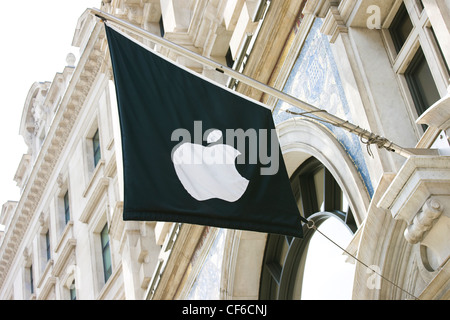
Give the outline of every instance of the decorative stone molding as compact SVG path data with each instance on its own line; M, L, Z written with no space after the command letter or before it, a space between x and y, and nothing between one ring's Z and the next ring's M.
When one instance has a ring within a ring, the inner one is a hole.
M47 282L50 277L51 271L53 267L54 264L54 260L50 259L52 260L47 261L46 265L40 276L40 278L37 284L37 287L38 289L43 287L45 282Z
M117 201L112 209L111 216L112 214L111 220L110 235L112 239L120 241L125 225L125 223L122 218L123 214L123 201Z
M422 241L426 233L432 228L434 223L438 220L441 215L443 211L442 205L436 199L432 198L426 202L421 212L418 213L414 218L412 223L405 229L404 235L407 241L412 244L415 244Z
M395 219L406 221L408 225L404 233L405 239L411 244L417 247L417 256L423 266L421 273L424 278L428 277L427 272L433 273L437 271L442 283L449 281L442 274L448 271L448 260L450 256L450 197L447 193L450 189L450 156L424 156L422 157L410 157L403 166L379 203L382 208L389 209ZM425 124L429 127L417 147L428 148L436 146L440 136L447 136L447 141L441 141L437 146L440 154L448 154L450 145L448 140L450 124L450 96L446 95L432 106L417 120L417 124ZM434 280L428 280L428 286L434 285ZM435 291L439 294L441 289Z
M58 188L62 189L64 185L64 179L63 174L60 173L57 178L56 180L58 187Z
M337 6L331 5L329 10L326 16L322 27L321 32L329 36L330 36L330 43L334 43L336 40L340 33L348 33L348 28L345 23L344 19L341 16L341 14Z
M83 56L74 72L51 124L47 136L48 137L44 142L31 170L28 180L24 188L13 219L10 230L6 233L0 249L0 287L2 286L21 243L22 237L34 215L41 198L52 172L65 145L68 137L89 92L84 86L93 81L99 70L98 59L98 55L103 54L100 50L95 50L105 38L104 33L102 33L102 24L98 22L92 27L89 39L85 45ZM87 72L89 81L83 80ZM72 97L76 97L76 104L72 103ZM91 65L89 61L96 61Z
M27 173L29 169L29 166L31 162L31 155L29 154L24 154L20 162L17 170L14 177L14 180L19 188L22 190L24 182L26 182L27 178Z
M77 242L75 238L70 238L65 241L61 251L54 265L52 272L52 276L58 277L61 273L68 260L69 256L74 252Z
M88 223L94 212L96 207L99 203L102 197L107 197L106 191L110 183L110 178L100 177L92 189L92 191L85 195L88 200L84 209L78 220L84 223Z
M450 157L442 156L416 156L408 159L396 176L378 203L379 207L390 211L394 219L405 221L407 225L404 235L407 242L420 247L420 259L430 272L440 270L450 257L450 212L450 197L447 192L450 188Z

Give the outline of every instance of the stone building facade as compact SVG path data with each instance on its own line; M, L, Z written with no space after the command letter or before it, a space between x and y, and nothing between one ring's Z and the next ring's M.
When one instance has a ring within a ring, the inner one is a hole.
M267 1L263 0L103 0L100 9L296 97L394 142L409 151L408 157L375 146L334 124L327 123L310 114L294 115L302 110L144 39L139 39L167 57L243 94L265 103L272 108L284 158L301 214L315 223L318 229L346 249L346 254L315 231L304 226L305 239L176 223L122 221L123 189L120 131L113 78L103 22L87 11L80 16L72 43L81 49L79 61L68 55L66 68L50 82L37 82L31 87L25 103L19 131L29 149L20 162L14 179L21 191L20 200L3 204L0 219L5 230L0 234L0 299L416 299L450 299L450 209L450 97L450 2L446 0L306 0Z

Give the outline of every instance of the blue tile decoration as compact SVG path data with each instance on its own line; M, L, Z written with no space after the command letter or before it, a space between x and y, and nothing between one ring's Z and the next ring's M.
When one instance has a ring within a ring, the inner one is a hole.
M328 37L319 31L323 23L322 19L317 18L313 24L299 56L283 89L284 92L341 118L352 122L352 118L334 57L331 48ZM371 198L373 195L373 188L358 136L335 126L321 121L315 117L319 122L329 129L343 147L354 163L365 184ZM297 116L281 111L281 108L290 110L296 112L303 112L300 109L292 106L283 101L279 101L274 110L274 118L276 125Z

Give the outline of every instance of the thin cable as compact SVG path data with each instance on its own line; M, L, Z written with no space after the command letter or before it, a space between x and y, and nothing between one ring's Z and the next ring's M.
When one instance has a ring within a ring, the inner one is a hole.
M361 264L369 270L394 286L405 293L412 297L416 300L421 300L413 294L406 290L401 287L394 282L384 276L356 257L338 244L323 233L320 231L312 220L307 220L302 217L301 216L301 220L305 222L308 228L313 230L319 233L337 247L356 261Z

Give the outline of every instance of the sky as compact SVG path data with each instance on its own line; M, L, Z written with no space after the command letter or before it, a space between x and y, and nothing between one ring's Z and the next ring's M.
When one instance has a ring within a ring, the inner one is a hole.
M78 57L79 49L71 46L72 41L78 19L87 8L95 7L100 8L101 0L24 0L20 1L3 1L1 11L5 13L0 20L0 92L1 96L0 103L0 206L9 200L18 201L20 197L19 189L13 179L22 155L28 151L23 139L19 134L19 130L23 107L29 91L34 82L52 81L57 72L62 72L66 64L66 58L69 53L73 53Z

